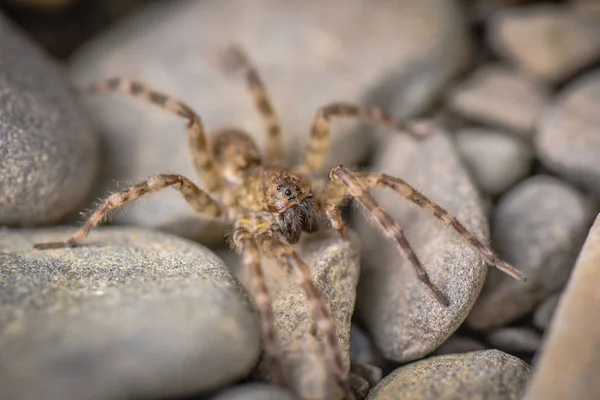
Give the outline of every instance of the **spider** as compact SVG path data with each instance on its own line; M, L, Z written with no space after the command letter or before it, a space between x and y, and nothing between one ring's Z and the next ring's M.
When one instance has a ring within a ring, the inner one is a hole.
M344 236L344 223L338 207L353 198L369 212L383 232L396 246L401 255L410 261L418 278L442 305L449 306L446 297L431 281L400 227L378 204L368 189L389 188L432 214L453 229L478 251L486 262L518 280L526 280L522 273L498 258L491 248L468 231L456 218L401 179L381 173L355 172L341 165L334 167L324 179L318 173L328 152L331 119L337 117L352 117L385 125L398 131L406 132L416 139L423 139L428 134L393 119L379 108L343 103L332 103L319 108L312 124L309 143L303 161L293 169L283 165L283 138L279 119L270 101L266 88L253 63L240 45L233 45L224 52L227 67L243 75L256 107L266 126L267 140L264 158L249 134L238 128L228 127L217 129L207 137L200 116L184 102L154 90L137 81L117 77L82 87L80 92L91 93L117 91L145 100L187 120L188 141L194 165L204 185L204 190L182 175L159 174L109 196L97 207L78 231L66 241L34 244L36 249L51 249L76 246L115 209L144 195L170 187L180 192L192 208L206 218L219 218L233 226L231 241L242 257L243 266L250 274L249 288L260 314L266 358L271 368L275 382L284 386L285 378L278 357L278 349L274 332L271 299L261 266L261 254L275 259L295 273L307 297L309 310L325 338L324 348L336 381L342 389L347 400L353 398L331 314L312 278L310 269L292 246L299 241L302 232L313 232L321 228L321 216L340 234Z

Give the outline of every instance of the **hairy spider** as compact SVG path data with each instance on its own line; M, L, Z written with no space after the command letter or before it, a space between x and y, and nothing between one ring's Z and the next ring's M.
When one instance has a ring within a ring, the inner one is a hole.
M425 284L440 303L447 306L448 302L443 294L432 282L398 224L382 209L371 195L369 189L388 188L428 211L457 232L479 252L487 264L492 265L516 279L525 280L525 276L507 263L500 260L490 247L475 237L451 214L424 196L403 180L382 173L354 172L340 165L331 170L327 179L316 177L328 151L331 117L354 117L382 124L420 139L427 135L391 118L380 109L343 103L332 103L318 109L311 128L310 140L302 163L292 169L280 164L284 153L279 119L271 104L265 87L256 69L240 47L233 46L225 52L228 67L242 72L253 98L266 126L267 136L265 161L251 137L241 129L231 127L218 129L207 137L200 117L184 102L156 91L137 81L121 78L113 78L81 88L86 93L118 91L143 99L187 120L188 141L195 167L204 185L204 191L184 176L169 174L157 175L107 197L95 210L80 229L66 241L34 244L37 250L77 246L112 210L146 194L170 187L180 192L193 209L207 218L219 218L233 225L232 242L242 256L243 265L251 274L250 289L261 316L261 324L265 345L265 354L273 370L273 376L277 383L284 384L284 376L278 357L278 349L274 332L271 300L261 266L261 253L282 263L297 275L307 297L310 311L326 340L326 355L333 365L335 378L343 390L347 399L353 399L331 314L313 281L310 270L291 245L298 242L302 233L320 229L319 218L324 215L336 231L343 236L344 224L338 206L353 198L369 212L386 235L413 266L419 280Z

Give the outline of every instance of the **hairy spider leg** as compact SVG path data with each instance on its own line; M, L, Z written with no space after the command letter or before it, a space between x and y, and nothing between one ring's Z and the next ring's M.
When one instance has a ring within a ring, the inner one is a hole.
M154 176L135 185L111 195L104 200L96 209L81 228L70 238L64 242L52 242L35 244L34 247L38 249L44 249L68 247L76 247L89 233L93 229L103 221L111 211L125 204L126 202L134 200L146 194L161 190L167 187L171 187L180 192L193 209L205 216L213 218L219 217L222 213L222 207L204 191L199 188L188 179L180 175L171 175L164 174Z
M317 112L312 124L311 129L309 142L306 149L303 162L298 168L299 172L307 176L316 174L324 163L330 143L330 126L332 117L352 117L384 125L401 132L407 132L416 139L420 140L428 136L432 130L418 131L409 125L401 122L394 119L379 108L375 107L358 106L353 104L345 103L331 103L320 108Z
M139 98L143 99L154 104L167 111L184 118L188 121L187 125L188 139L190 149L194 166L200 177L205 188L210 192L217 192L221 186L221 180L219 174L212 156L208 150L206 137L203 125L199 116L186 104L182 101L175 98L152 89L140 82L120 77L115 77L107 80L80 87L79 90L83 93L96 93L114 91L121 92Z
M233 45L226 50L223 55L224 66L228 69L242 72L244 76L248 88L253 98L256 108L259 112L265 125L267 133L266 152L265 157L267 162L272 163L278 163L283 159L284 151L282 132L280 120L269 98L268 92L254 64L250 58L239 45Z
M306 294L309 309L318 327L324 335L326 339L326 351L335 368L334 372L336 381L342 389L347 400L353 400L354 396L348 382L348 373L343 361L342 354L338 340L335 326L332 315L319 292L315 284L309 267L294 250L289 244L285 244L278 238L269 233L262 233L256 237L260 249L267 255L275 258L290 268L296 275L299 283L303 288Z
M267 286L261 263L261 258L257 244L254 235L256 234L246 227L242 227L243 218L236 225L233 235L233 241L237 249L241 255L244 268L249 274L250 278L248 284L249 288L259 312L267 362L273 374L274 382L278 385L285 386L285 376L280 361L280 355L274 328L274 320L272 308L272 299Z

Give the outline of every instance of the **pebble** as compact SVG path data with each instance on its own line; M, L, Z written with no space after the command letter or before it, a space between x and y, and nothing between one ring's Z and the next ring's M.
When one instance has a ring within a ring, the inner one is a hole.
M309 311L305 294L290 271L279 263L265 258L263 262L263 269L272 299L274 319L274 328L280 350L280 358L289 388L301 399L331 399L342 396L331 372L333 363L328 360L324 352L325 339L317 327L312 315ZM350 338L351 318L353 313L360 265L360 244L356 235L348 229L348 239L340 238L335 232L325 231L303 235L300 244L296 247L300 255L309 265L318 288L333 316L344 362L349 370L350 364ZM271 373L263 362L258 369L258 374L265 380L271 380ZM247 282L242 269L235 265L240 259L232 260L233 270L238 270L243 282Z
M459 399L464 400L497 399L516 400L521 399L531 371L531 367L520 359L497 350L484 350L466 353L445 355L432 357L400 367L384 378L367 396L367 400L401 400L405 399L442 400Z
M467 128L457 132L457 148L478 186L489 195L499 195L526 177L529 173L533 159L533 151L525 141L508 133L485 128Z
M0 386L5 399L57 399L172 398L220 388L248 374L257 361L260 349L260 332L257 316L246 292L217 256L205 247L183 239L150 230L111 227L95 230L81 247L51 250L33 250L33 243L62 240L73 232L73 228L55 228L0 231L0 337Z
M213 1L195 2L159 2L121 21L92 40L73 56L70 63L75 81L83 84L118 75L131 77L188 102L201 116L208 131L224 125L236 125L251 131L259 144L264 144L264 127L241 78L224 75L218 65L219 53L233 42L239 42L245 47L259 69L283 125L286 149L293 150L289 155L292 161L305 148L312 120L318 108L333 101L379 104L395 115L402 118L420 111L432 101L442 86L465 64L468 53L467 33L457 5L446 0L399 1L376 3L365 0L347 0L343 5L313 1L259 0ZM200 184L190 160L183 120L125 95L109 94L85 98L95 123L104 135L109 162L105 166L103 184L98 189L98 195L115 190L114 182L138 181L158 172L180 173ZM225 227L199 219L177 193L167 190L148 197L114 218L115 222L157 227L211 244L223 241ZM346 120L333 123L332 142L328 168L338 163L355 164L369 154L373 132Z
M563 5L540 4L532 7L508 7L495 13L488 26L489 45L493 48L495 52L529 74L541 79L554 82L560 82L592 63L600 56L600 26L597 19L587 19Z
M554 102L540 120L537 134L534 142L537 154L544 165L569 180L585 188L600 196L600 165L598 161L600 152L600 118L597 111L600 107L600 69L596 69L571 82L558 94Z
M584 196L568 184L551 176L538 175L527 179L516 186L502 197L497 206L493 221L492 242L501 257L526 274L529 279L525 282L517 281L492 271L484 288L467 321L473 329L484 330L501 326L531 311L549 295L562 287L568 279L577 253L584 239L591 219L590 204Z
M518 133L526 137L530 137L534 130L536 121L547 103L548 91L545 86L505 66L494 64L482 66L463 82L448 92L447 97L448 106L456 112L475 121Z
M211 400L295 400L295 399L290 392L279 387L262 383L251 383L233 387L233 388L226 390L211 398Z
M568 399L591 400L600 398L600 339L600 325L597 317L597 305L600 301L598 289L600 283L600 217L598 217L590 231L582 250L579 255L568 284L563 294L541 351L537 357L535 370L524 400L557 400Z
M549 327L556 309L561 297L561 293L556 293L545 300L538 306L535 312L533 317L533 321L534 325L540 329L544 330Z
M358 317L385 358L399 362L406 362L421 358L435 350L453 333L466 317L474 303L485 280L487 269L478 253L456 233L426 211L414 205L394 192L380 190L371 192L382 206L398 222L434 283L449 300L449 307L442 306L423 283L418 280L412 267L366 216L362 211L356 220L363 247L363 260L357 303ZM483 240L487 240L488 228L477 191L468 176L447 134L440 132L421 143L416 143L409 138L400 136L389 138L372 169L404 179L457 217L470 231Z
M70 84L56 63L46 55L0 13L0 126L0 180L2 188L0 192L0 226L25 226L30 227L55 223L80 204L93 185L98 166L99 150L97 138L88 121L71 92Z
M486 335L486 339L491 345L493 347L509 353L533 353L537 351L540 346L542 338L540 333L528 327L505 327L490 332Z
M483 350L487 349L485 345L477 340L469 337L461 336L454 334L447 340L435 351L434 355L439 355L459 353L464 353L474 351Z

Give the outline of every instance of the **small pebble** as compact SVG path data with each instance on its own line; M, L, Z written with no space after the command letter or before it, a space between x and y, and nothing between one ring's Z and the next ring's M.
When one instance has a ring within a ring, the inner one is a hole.
M505 327L490 332L486 335L486 339L490 344L493 347L509 353L533 353L537 351L541 343L542 338L540 333L528 327Z
M295 397L288 391L282 388L276 386L260 383L251 383L233 387L233 388L225 390L209 400L295 400Z
M545 300L538 306L534 314L533 318L533 322L535 326L543 330L547 329L549 327L556 309L561 297L561 293L556 293Z
M446 341L435 351L435 355L439 355L459 353L464 353L472 351L485 350L486 346L480 342L472 338L461 336L455 334Z

